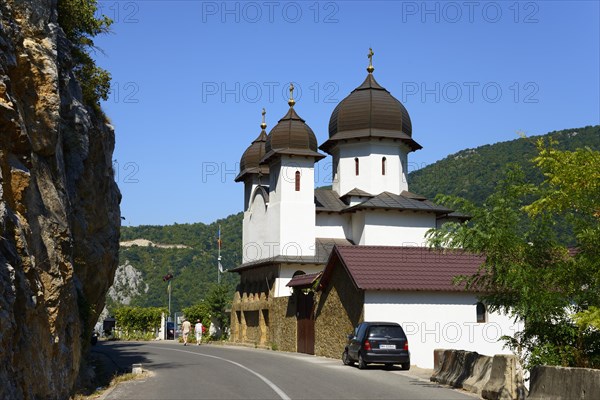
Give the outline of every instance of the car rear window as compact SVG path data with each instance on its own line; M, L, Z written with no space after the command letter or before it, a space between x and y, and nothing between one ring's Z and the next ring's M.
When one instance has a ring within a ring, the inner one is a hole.
M401 327L397 326L372 326L369 331L369 337L384 337L401 338L405 337L404 333Z

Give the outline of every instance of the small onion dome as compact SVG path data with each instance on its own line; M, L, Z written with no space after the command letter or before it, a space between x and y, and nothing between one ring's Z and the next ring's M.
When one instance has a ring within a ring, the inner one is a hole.
M366 138L385 138L399 140L407 144L412 151L422 149L420 145L412 139L412 124L406 108L384 88L377 83L372 73L370 71L365 81L337 105L331 116L329 124L329 139L321 145L320 149L329 153L338 141L358 140Z
M315 161L326 157L318 151L318 146L316 137L313 131L295 111L291 103L290 108L287 114L281 119L278 122L268 135L265 146L266 154L260 163L265 164L275 157L285 154L289 155L300 156L314 157Z
M252 174L269 175L269 168L265 165L260 165L261 160L265 154L265 144L267 140L267 134L265 130L266 124L264 123L260 125L262 129L259 135L244 152L240 160L240 171L238 175L235 179L235 182L241 182L247 175Z

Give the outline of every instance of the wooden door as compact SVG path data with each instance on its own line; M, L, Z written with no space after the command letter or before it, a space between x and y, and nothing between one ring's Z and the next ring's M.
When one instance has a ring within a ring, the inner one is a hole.
M314 298L314 293L312 292L305 294L300 291L296 294L297 298L297 351L301 353L314 354L315 334L313 314Z

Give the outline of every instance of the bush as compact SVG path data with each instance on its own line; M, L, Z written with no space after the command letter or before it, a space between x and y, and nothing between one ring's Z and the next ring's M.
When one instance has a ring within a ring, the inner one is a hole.
M167 312L165 308L151 307L144 308L138 307L122 307L115 310L116 326L119 332L117 336L122 339L133 340L150 340L154 338L155 331L160 325L162 314Z
M109 72L97 66L88 52L95 47L92 38L99 34L108 32L113 20L104 15L99 18L95 16L97 9L97 0L58 0L58 22L68 38L74 45L72 55L76 64L74 72L82 88L84 102L95 109L99 107L100 99L107 100L110 87L111 76Z

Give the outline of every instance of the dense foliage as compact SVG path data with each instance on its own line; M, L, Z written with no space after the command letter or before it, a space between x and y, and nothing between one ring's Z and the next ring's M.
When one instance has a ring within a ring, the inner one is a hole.
M508 346L521 355L526 367L542 364L600 368L600 337L598 308L600 304L600 151L583 148L572 151L558 151L554 141L549 146L541 140L537 143L538 155L532 160L543 180L540 184L528 178L518 166L510 170L491 195L479 206L468 200L450 196L442 196L439 201L473 216L472 220L464 223L451 223L430 232L430 243L434 246L460 248L486 255L486 261L477 275L459 279L467 288L480 291L482 299L492 311L500 310L523 322L523 330L506 339ZM557 221L570 227L576 247L570 249L561 244L554 229Z
M114 314L116 321L116 327L122 339L151 339L155 337L155 331L160 325L162 314L167 312L166 308L152 307L120 307L114 310Z
M58 20L59 24L73 45L72 54L75 64L75 74L82 88L83 101L98 110L100 99L107 100L110 89L110 83L111 77L109 72L97 66L89 53L94 47L93 38L99 34L108 32L112 20L104 15L98 18L95 14L97 10L97 0L58 0Z
M208 328L211 322L211 319L215 319L218 325L223 328L229 326L229 315L228 310L231 303L231 295L226 285L212 285L205 299L198 303L182 310L187 319L194 321L200 319L203 325Z

